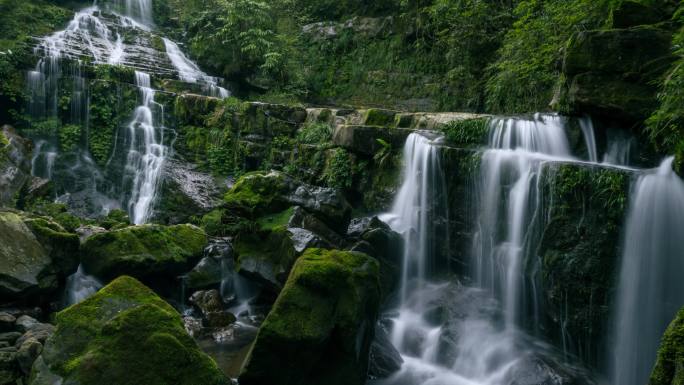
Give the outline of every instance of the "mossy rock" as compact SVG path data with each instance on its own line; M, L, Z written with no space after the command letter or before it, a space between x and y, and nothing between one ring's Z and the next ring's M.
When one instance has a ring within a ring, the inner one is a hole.
M487 142L489 131L489 118L477 118L473 119L455 120L447 123L440 128L444 133L447 141L451 144L463 147L473 147L485 145Z
M283 201L282 195L288 193L288 186L286 185L284 175L276 172L252 172L241 177L229 192L225 194L224 199L228 207L239 211L249 216L257 216L263 214L277 212L287 207L287 203Z
M97 234L87 239L82 246L82 261L85 268L89 273L106 280L125 274L143 279L155 275L175 276L181 274L189 269L199 260L207 243L207 237L203 230L193 225L162 226L158 225L130 226L119 230Z
M40 217L17 211L0 211L0 293L4 299L9 301L26 298L36 295L52 294L62 285L66 277L74 272L78 265L78 256L79 240L76 234L68 233L58 224L45 217Z
M148 385L184 384L189 385L216 385L229 383L212 359L202 352L192 338L186 333L179 314L151 290L132 278L123 276L117 279L85 301L64 310L55 316L56 332L47 340L42 358L47 367L34 366L32 378L47 377L38 370L47 370L64 379L65 383L91 384Z
M365 125L369 126L373 126L392 127L395 123L395 118L398 112L388 110L376 109L370 109L365 112L363 119Z
M368 365L368 356L378 312L380 293L378 274L378 261L364 254L334 250L309 249L297 260L284 288L260 329L239 380L241 385L263 385L267 384L294 385L316 384L345 385L365 384Z
M658 353L657 360L649 381L647 385L665 385L684 384L684 308L678 312L675 318L664 333Z

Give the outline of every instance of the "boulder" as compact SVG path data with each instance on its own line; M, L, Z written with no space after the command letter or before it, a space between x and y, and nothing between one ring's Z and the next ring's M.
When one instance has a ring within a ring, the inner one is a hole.
M241 385L277 384L281 385L304 384L350 385L365 384L368 367L368 358L378 312L380 293L378 281L378 263L366 254L333 250L309 249L297 261L284 288L261 327L239 379Z
M675 318L664 333L658 353L657 360L649 380L648 385L668 385L684 383L684 308L678 312Z
M11 331L14 329L14 325L16 321L16 317L8 313L2 312L0 312L0 332L6 332Z
M4 125L0 131L0 207L14 207L16 203L15 200L17 194L31 178L30 151L30 143L17 135L13 128Z
M390 340L388 333L382 325L378 323L375 330L375 337L370 349L369 372L369 378L376 379L386 378L400 370L403 363L403 359Z
M196 343L184 330L180 314L149 289L133 278L123 276L115 280L92 297L57 314L55 318L57 329L45 344L43 353L33 366L30 385L49 384L48 380L85 385L97 384L202 385L221 385L230 383L210 357L201 352Z
M86 272L107 281L124 273L141 279L157 275L176 276L181 274L191 268L202 256L204 248L207 243L207 237L203 230L193 225L162 226L158 225L145 225L141 226L133 226L122 229L94 235L86 240L82 247L82 262Z
M333 143L338 146L343 147L353 152L369 156L375 155L384 146L377 140L379 139L389 143L394 148L401 148L408 136L413 131L405 129L391 128L377 126L355 125L340 125L335 128L333 136Z
M236 318L235 316L224 309L223 302L218 290L210 290L206 291L200 291L196 292L191 296L190 301L194 306L198 308L200 312L206 321L208 327L215 328L225 327L235 322Z
M16 300L34 295L51 294L62 284L66 277L74 272L78 264L78 249L79 245L78 236L67 232L59 225L44 217L34 217L18 211L0 211L0 292L5 300Z
M221 202L221 194L220 189L213 176L199 171L193 165L176 160L169 160L164 163L162 182L162 188L159 201L155 209L155 219L164 223L173 224L187 222L191 216L202 215L219 206Z
M291 206L300 206L325 222L328 226L341 232L346 231L351 211L351 207L339 190L314 186L299 182L280 172L272 171L267 173L263 172L256 172L247 174L238 180L231 190L225 195L224 199L228 207L252 218L280 212Z
M229 239L219 239L211 241L204 251L204 256L192 270L186 274L184 283L188 289L201 289L220 284L226 273L234 271L234 256L232 244Z

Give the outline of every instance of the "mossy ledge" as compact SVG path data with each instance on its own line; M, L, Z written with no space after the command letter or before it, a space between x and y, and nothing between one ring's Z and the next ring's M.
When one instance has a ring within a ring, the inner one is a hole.
M664 333L655 366L650 378L648 385L668 385L684 383L684 308L682 308Z

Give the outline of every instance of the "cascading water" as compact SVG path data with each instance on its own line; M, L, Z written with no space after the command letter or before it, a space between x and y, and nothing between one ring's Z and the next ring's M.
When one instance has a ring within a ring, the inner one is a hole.
M409 136L404 151L405 162L404 179L391 212L380 217L403 236L405 244L400 293L400 306L391 318L390 339L405 361L401 370L389 378L372 382L376 384L399 385L504 385L517 383L523 375L529 383L562 384L580 372L567 363L560 372L551 364L560 360L559 355L549 346L525 334L522 329L526 312L524 269L532 254L542 210L539 182L544 163L551 161L578 162L571 154L564 128L565 120L555 115L537 115L532 119L494 119L491 123L490 148L482 154L481 173L478 188L474 195L480 197L473 245L471 281L476 287L467 287L454 283L434 284L435 275L429 268L435 257L435 245L430 242L435 233L430 228L438 216L434 208L446 203L440 200L444 185L438 160L439 144L415 133Z
M66 291L64 302L65 307L80 303L94 294L104 285L95 278L84 273L83 267L79 265L77 272L67 278Z
M40 57L35 69L27 73L28 110L33 131L32 138L39 143L33 161L35 175L55 180L55 189L60 199L82 215L95 216L104 214L112 208L126 207L133 221L139 224L149 220L160 180L161 171L170 143L164 143L164 107L155 101L155 92L151 87L150 76L169 78L177 76L186 82L200 85L204 93L217 97L227 97L230 93L219 85L219 80L201 71L197 65L188 59L173 41L164 38L165 50L161 52L155 43L161 36L155 35L151 0L100 0L77 12L66 28L40 39L34 51ZM142 99L125 128L126 135L116 135L105 170L93 161L89 152L90 128L90 86L93 80L86 77L86 65L123 65L136 70L136 84ZM60 139L54 135L63 124L79 128L82 143L65 149L60 146ZM75 175L85 176L90 183L70 183ZM59 104L65 94L71 101L67 112Z
M647 172L639 178L633 188L626 228L618 290L612 368L612 385L642 385L647 383L654 363L661 336L671 320L684 303L684 283L681 278L684 266L684 183L672 170L673 158L669 158L654 172Z
M229 91L218 85L218 79L214 77L209 76L205 73L194 63L188 59L175 42L165 38L163 40L165 45L166 51L175 68L177 69L180 80L190 83L199 83L204 87L207 94L215 97L226 98L230 96Z
M163 105L156 103L154 99L155 93L151 86L151 79L149 74L136 71L136 84L139 88L142 102L135 110L133 119L128 127L128 149L124 180L130 180L132 186L130 195L127 200L129 214L134 224L145 224L150 217L156 196L163 165L168 150L164 144Z

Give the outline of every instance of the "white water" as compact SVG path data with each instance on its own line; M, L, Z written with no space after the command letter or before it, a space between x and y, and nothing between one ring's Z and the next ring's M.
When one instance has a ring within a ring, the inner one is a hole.
M93 295L104 285L94 277L90 276L85 273L81 265L79 265L77 272L68 277L66 285L65 306L71 306L81 302Z
M31 174L35 176L52 180L55 160L58 154L56 149L44 140L39 140L36 144L31 162L32 169L31 170Z
M203 72L195 63L188 59L184 53L180 49L176 43L166 38L163 38L167 54L169 58L178 72L180 80L190 83L200 83L206 90L207 94L215 97L226 98L230 96L229 91L218 85L218 79L210 76Z
M496 119L491 122L490 149L483 152L479 185L476 195L480 197L472 258L472 280L475 286L449 295L442 303L457 301L457 315L444 323L434 322L428 315L445 305L436 305L436 299L448 286L431 283L435 273L429 269L435 262L434 246L430 241L434 235L430 227L434 220L435 197L443 196L442 170L439 165L439 145L418 134L410 135L404 149L405 168L403 181L391 212L380 217L396 231L403 234L405 242L400 293L400 306L392 318L391 341L404 358L404 364L399 372L385 380L378 380L377 384L400 385L508 385L518 380L516 376L538 376L540 383L559 384L563 381L544 361L556 359L553 350L521 332L522 319L525 312L523 297L537 297L525 292L524 267L536 240L534 236L541 209L539 178L546 161L579 161L571 156L562 118L554 115L537 115L530 119Z
M579 119L579 124L585 140L585 144L587 149L589 161L594 163L598 162L597 147L596 145L595 132L592 119L588 116L585 116Z
M151 215L158 188L163 165L167 152L163 138L164 130L163 119L164 109L162 105L155 102L155 92L151 87L151 79L149 74L136 71L136 84L140 90L141 104L136 109L132 120L128 127L127 143L129 148L125 168L125 181L131 181L131 192L127 202L129 215L134 224L142 224L147 222Z
M654 363L661 336L669 323L684 303L684 282L681 277L684 272L684 183L672 170L673 158L668 158L655 172L648 172L640 177L633 188L626 228L618 290L616 319L614 327L614 348L612 366L612 385L641 385L646 384Z

